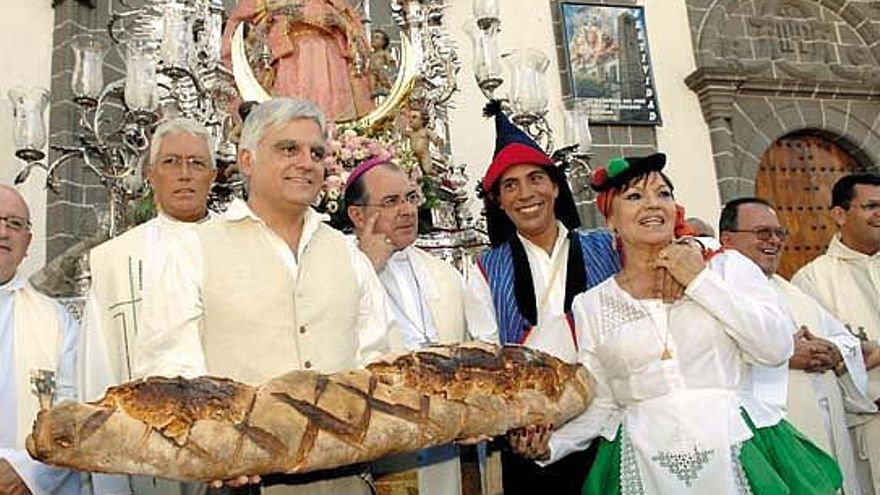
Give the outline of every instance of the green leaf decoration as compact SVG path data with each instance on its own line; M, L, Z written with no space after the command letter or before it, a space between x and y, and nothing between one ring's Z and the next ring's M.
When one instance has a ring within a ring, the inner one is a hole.
M607 170L607 174L608 178L613 178L627 170L630 166L629 162L625 158L621 157L616 157L611 160L608 165Z

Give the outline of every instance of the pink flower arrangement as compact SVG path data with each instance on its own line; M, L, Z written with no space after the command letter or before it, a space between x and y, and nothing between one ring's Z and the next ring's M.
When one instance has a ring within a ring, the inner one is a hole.
M395 143L388 138L366 136L364 130L351 127L344 128L331 125L329 132L330 136L327 141L327 155L324 159L325 172L325 179L323 192L318 208L332 215L338 212L341 206L344 185L351 171L362 161L374 157L381 157L395 162L398 155Z

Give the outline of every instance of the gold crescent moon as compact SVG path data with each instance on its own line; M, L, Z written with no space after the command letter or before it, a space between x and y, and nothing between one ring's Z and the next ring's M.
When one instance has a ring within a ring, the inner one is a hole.
M394 111L410 93L418 76L422 58L420 50L414 50L411 39L402 31L400 35L401 51L401 62L395 81L388 95L382 103L367 115L352 121L355 125L365 127L372 127L386 118ZM247 60L246 49L244 41L244 23L240 23L236 28L233 34L231 55L234 80L242 99L246 101L264 102L272 97L256 78L250 65Z

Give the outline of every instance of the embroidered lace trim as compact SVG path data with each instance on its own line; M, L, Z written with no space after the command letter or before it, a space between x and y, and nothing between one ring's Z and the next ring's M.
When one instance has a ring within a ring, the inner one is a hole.
M599 299L601 311L600 334L603 340L626 323L650 316L645 310L618 297L606 288L599 293Z
M734 478L737 490L740 495L753 495L750 485L748 481L740 459L741 444L736 444L731 446L732 463L734 472Z
M619 429L621 454L620 475L620 483L621 495L644 495L644 488L642 482L634 449L623 425Z

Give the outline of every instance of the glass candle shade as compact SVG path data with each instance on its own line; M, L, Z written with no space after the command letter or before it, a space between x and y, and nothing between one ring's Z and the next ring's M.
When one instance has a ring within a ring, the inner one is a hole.
M577 152L586 154L590 153L592 148L592 139L589 122L589 114L583 106L575 103L572 108L564 110L564 133L565 145L569 145L578 144Z
M23 160L31 162L40 160L45 157L44 149L47 143L47 135L45 113L49 103L49 93L46 89L38 87L17 87L9 90L8 95L13 105L13 139L16 149L15 155Z
M163 25L161 47L161 57L166 67L172 72L176 72L175 69L182 70L189 66L190 56L192 49L193 41L188 9L186 5L172 1L166 5L163 15Z
M126 77L125 82L124 100L129 110L136 113L146 113L151 112L157 107L157 57L154 43L147 40L129 40L125 46Z
M546 80L546 71L549 66L549 58L541 51L536 49L529 48L520 50L516 50L505 56L505 61L511 74L509 98L516 113L536 115L545 111L548 103Z
M82 106L93 107L97 105L97 101L104 88L103 69L103 61L110 44L106 40L90 35L78 35L73 38L71 44L74 54L74 65L71 80L71 87L74 97L74 101Z
M479 29L474 20L470 20L464 24L463 28L471 41L473 58L472 68L478 84L483 91L490 94L503 82L502 75L503 70L498 43L498 26L491 26L487 29Z

